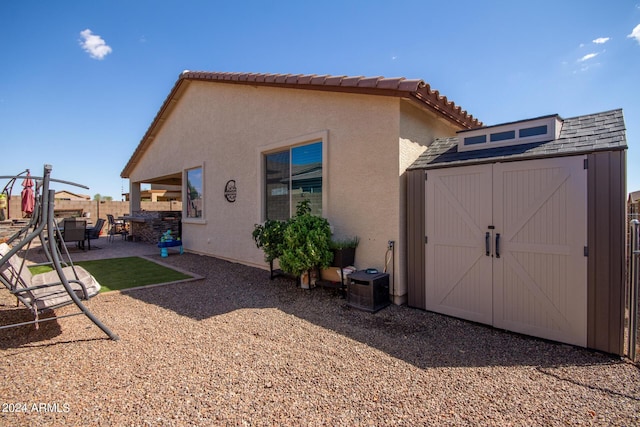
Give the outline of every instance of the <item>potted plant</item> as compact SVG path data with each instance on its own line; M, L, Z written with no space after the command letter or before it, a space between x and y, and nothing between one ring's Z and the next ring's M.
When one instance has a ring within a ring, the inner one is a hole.
M331 242L331 247L333 254L333 260L331 264L333 266L338 266L342 268L348 266L354 265L355 261L355 252L359 243L359 239L358 235L353 237L338 239L333 239Z
M274 260L280 257L282 253L282 246L284 239L284 231L287 227L287 222L275 220L268 220L263 224L256 224L252 233L252 235L257 247L263 250L265 255L265 261L269 263L270 269L270 278L273 279L274 275L273 264Z
M301 287L312 286L311 275L319 269L328 267L332 259L331 242L331 231L328 221L324 218L311 214L310 200L306 199L300 202L297 207L296 215L288 221L288 224L283 234L282 252L280 258L280 266L284 272L289 273L297 277L302 277L304 273L309 280L307 284L301 279Z

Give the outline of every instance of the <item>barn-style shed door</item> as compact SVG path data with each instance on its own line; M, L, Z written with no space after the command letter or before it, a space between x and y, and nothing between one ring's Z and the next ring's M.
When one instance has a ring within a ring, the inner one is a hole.
M427 171L426 194L426 309L526 334L584 346L587 334L587 259L585 255L587 238L586 213L586 171L583 165L584 157L566 157L562 158L501 163Z

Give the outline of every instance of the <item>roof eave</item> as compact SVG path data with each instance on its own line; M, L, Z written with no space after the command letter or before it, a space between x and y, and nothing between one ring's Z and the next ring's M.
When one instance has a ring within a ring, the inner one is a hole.
M179 78L172 89L159 110L128 162L125 166L121 173L121 178L129 178L131 172L142 156L147 147L150 145L157 132L169 114L173 109L180 98L180 96L186 88L184 82L188 82L188 80Z
M482 126L482 123L445 97L439 95L439 91L432 91L429 85L420 80L415 79L351 76L272 74L240 73L225 73L184 71L180 75L174 86L126 165L121 173L121 178L129 178L131 173L150 144L190 81L207 81L231 84L241 84L259 86L326 91L397 97L414 101L459 127L470 129Z

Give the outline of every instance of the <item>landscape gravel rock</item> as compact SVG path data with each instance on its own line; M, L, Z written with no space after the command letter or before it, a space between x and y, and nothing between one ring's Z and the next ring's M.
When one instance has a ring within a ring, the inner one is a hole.
M628 426L640 424L640 372L635 364L616 356L532 338L404 306L390 306L374 314L350 308L341 294L332 289L300 289L294 281L282 278L270 280L268 271L189 253L162 258L162 262L202 275L203 280L99 295L87 303L88 308L121 338L112 342L83 315L41 323L38 331L29 326L0 331L0 426L108 426L351 426L494 425L498 426L609 425ZM4 289L0 294L0 324L31 318ZM74 311L72 306L57 310L57 315Z

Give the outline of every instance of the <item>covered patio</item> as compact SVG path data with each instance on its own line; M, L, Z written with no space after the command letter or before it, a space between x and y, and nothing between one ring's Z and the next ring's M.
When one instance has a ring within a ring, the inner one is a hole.
M181 237L182 201L182 175L180 171L170 175L146 179L145 182L130 182L130 191L127 196L130 203L130 212L127 218L123 220L128 223L131 240L157 243L164 232L171 230L173 235ZM142 209L143 196L150 201L158 201L156 192L164 192L162 200L171 202L172 211L150 211ZM151 190L142 190L142 186L150 186Z

